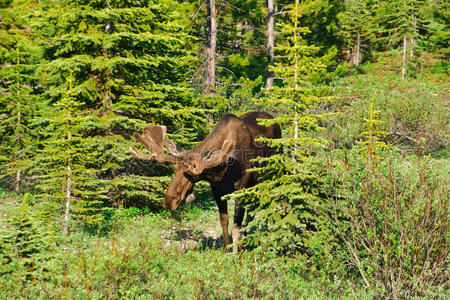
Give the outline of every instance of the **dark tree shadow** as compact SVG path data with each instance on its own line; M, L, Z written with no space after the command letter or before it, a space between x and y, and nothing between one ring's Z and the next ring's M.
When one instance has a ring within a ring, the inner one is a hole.
M187 248L194 250L201 251L209 249L222 249L224 244L223 243L223 238L210 231L202 231L194 229L186 228L179 228L173 227L169 232L166 238L167 243L175 242L179 243Z

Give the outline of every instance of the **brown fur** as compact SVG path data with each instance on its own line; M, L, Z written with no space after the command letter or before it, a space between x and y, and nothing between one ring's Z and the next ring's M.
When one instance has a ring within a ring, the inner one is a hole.
M221 197L236 190L251 186L255 183L254 175L245 171L251 166L250 160L259 156L267 156L271 154L271 149L264 143L256 143L254 139L263 136L270 138L281 138L281 130L278 124L267 127L262 126L257 123L257 119L268 119L273 117L265 112L249 112L239 118L230 114L224 116L205 139L191 150L176 153L176 157L162 158L167 161L174 162L174 169L175 175L165 195L165 201L163 207L175 210L185 201L190 201L194 199L192 193L194 183L201 180L207 180L210 184L213 196L219 208L220 220L223 231L224 244L229 245L227 202ZM235 202L235 215L232 233L235 241L240 239L240 229L245 211ZM152 146L160 153L164 142L167 148L176 149L175 145L170 148L171 142L164 140L165 132L165 127L160 130L163 134L162 140L158 131L156 146ZM134 156L141 159L154 159L161 162L162 155L149 157L139 154L133 147L132 151ZM143 137L152 141L152 136ZM141 136L135 135L141 140Z

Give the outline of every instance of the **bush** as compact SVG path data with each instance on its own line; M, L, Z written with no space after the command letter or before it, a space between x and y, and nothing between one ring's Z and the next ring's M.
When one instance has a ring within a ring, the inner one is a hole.
M333 191L334 221L337 226L339 235L343 242L349 263L357 269L367 287L373 291L375 296L390 298L421 296L444 287L448 278L446 272L449 251L448 214L449 208L448 179L438 172L442 166L426 157L418 157L412 161L408 161L392 153L384 154L384 159L376 163L352 150L344 159L335 161L332 179L336 188Z
M19 284L23 286L29 282L38 279L43 279L47 278L49 269L48 270L47 261L50 257L49 252L52 244L49 235L40 230L38 225L33 215L24 201L18 211L15 211L15 215L7 219L7 225L3 227L0 233L0 277L6 279L2 284L12 284L16 286Z
M390 298L404 298L415 296L431 295L443 288L448 278L446 270L450 248L448 244L448 215L449 203L447 169L442 173L440 163L428 157L421 156L421 148L418 144L415 158L407 160L382 140L388 133L378 129L383 123L377 118L379 111L374 110L374 100L369 105L369 116L365 121L366 130L360 135L362 140L349 153L338 150L331 152L339 157L329 157L329 176L324 179L324 187L328 188L331 206L330 223L333 223L340 241L335 249L343 253L335 257L342 259L341 264L352 266L346 270L358 272L364 283L372 292L375 297Z

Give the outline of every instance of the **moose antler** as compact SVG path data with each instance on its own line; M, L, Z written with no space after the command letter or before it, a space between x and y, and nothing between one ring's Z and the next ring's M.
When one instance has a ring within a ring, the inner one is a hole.
M156 125L151 125L144 128L142 136L137 133L133 134L136 139L153 154L149 156L144 154L138 153L134 147L130 147L131 154L135 157L139 159L146 160L155 160L161 163L164 162L174 162L176 158L179 154L183 150L172 142L165 139L166 134L167 130L166 126ZM164 146L166 147L173 156L166 155L164 152Z

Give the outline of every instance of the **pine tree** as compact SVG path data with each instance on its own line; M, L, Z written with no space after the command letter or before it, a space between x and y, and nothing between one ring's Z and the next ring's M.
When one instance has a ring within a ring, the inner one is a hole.
M283 60L276 61L273 69L275 76L283 78L283 86L275 86L265 92L267 96L259 100L269 107L278 111L279 115L272 120L266 120L259 122L266 125L278 123L284 128L284 135L281 139L273 140L263 140L283 152L266 158L257 159L259 166L253 170L263 174L261 182L252 188L235 193L233 197L237 197L242 201L252 206L257 205L257 209L253 213L256 219L248 225L267 229L250 234L250 242L269 244L272 250L293 255L306 250L314 228L317 224L318 216L313 212L319 200L317 183L318 177L311 168L314 164L314 151L322 145L322 141L314 136L314 132L320 129L319 120L326 116L315 114L312 110L318 103L325 100L314 95L313 81L315 73L324 71L325 67L320 58L313 57L319 48L307 44L304 37L309 31L307 27L302 27L299 23L299 18L304 8L297 1L287 8L290 10L288 22L280 24L282 38L275 48L278 57L287 57Z
M428 22L424 26L430 34L428 44L432 49L436 49L446 56L450 58L450 49L449 45L450 35L450 3L447 1L442 1L439 0L430 2L427 12Z
M49 250L51 246L48 235L42 232L39 228L25 202L23 202L17 215L8 219L7 222L11 227L7 229L3 229L0 233L0 258L2 261L0 272L1 276L14 273L15 277L25 275L24 280L29 280L42 274L45 269L45 261L50 257ZM20 269L17 268L14 264L18 265Z
M319 55L326 55L335 50L336 48L341 46L340 38L338 33L340 29L338 16L344 7L344 1L338 0L305 0L301 2L303 9L300 19L302 26L308 27L310 32L305 35L305 39L309 41L310 43L319 47ZM292 1L287 1L285 2L289 3Z
M384 122L378 120L379 111L374 109L375 96L369 103L369 115L367 119L365 119L366 130L360 134L361 140L358 144L360 145L359 151L366 157L368 161L371 165L371 169L374 169L374 165L381 157L378 156L378 151L382 150L391 149L391 146L387 144L382 140L388 133L379 129L380 125Z
M79 160L79 172L71 168L78 190L75 203L99 208L100 204L149 205L158 208L168 177L168 167L134 160L129 153L129 147L134 141L132 133L140 130L147 124L164 124L169 128L170 138L182 146L188 147L205 132L202 124L204 111L194 97L189 77L193 71L189 66L197 60L189 51L193 42L186 29L187 20L180 14L184 9L183 4L168 0L159 2L149 1L70 1L63 5L55 5L34 13L34 18L40 20L33 28L39 35L51 41L46 49L45 56L48 60L40 70L48 89L46 96L50 105L64 107L65 103L69 70L73 70L73 92L72 105L76 105L72 114L80 118L72 133L72 145L79 148L84 158ZM66 127L59 128L45 116L35 120L36 130L41 126L40 136L47 144L53 141L52 136L46 136L45 132L52 132L60 138L66 135ZM40 171L47 162L39 159L36 163L36 175L40 176ZM61 159L59 166L66 166L67 160ZM72 210L75 214L83 205L79 205ZM53 147L42 145L42 152ZM79 137L79 142L75 143L75 132ZM59 169L65 174L67 169Z
M424 22L421 17L421 9L424 7L423 0L395 0L378 3L377 16L377 20L379 24L381 32L385 32L386 36L387 45L393 47L398 47L401 49L402 57L402 68L401 75L403 79L406 78L408 57L412 58L417 44L421 37L419 33L419 28L422 22Z
M35 73L42 57L42 52L38 43L30 38L27 26L27 10L29 6L29 1L25 1L20 5L0 10L2 26L0 34L1 39L0 48L0 137L0 163L5 166L0 171L0 178L6 179L7 188L14 189L18 194L21 190L21 185L23 181L23 175L30 166L30 158L33 152L33 144L29 126L32 119L35 115L39 96L41 92L38 79ZM8 1L2 5L13 5L12 1Z
M67 76L66 95L53 105L52 109L39 119L40 130L36 129L35 132L40 138L39 150L34 157L34 164L33 173L39 175L39 182L35 187L40 191L39 198L46 201L50 201L59 205L64 216L62 230L65 235L69 232L69 221L73 210L77 213L77 217L82 219L85 224L100 223L101 217L98 213L101 205L106 198L102 195L106 192L99 186L97 188L98 196L86 197L85 183L90 181L90 172L94 172L89 167L89 161L98 155L95 148L89 146L91 138L82 136L87 117L76 110L84 104L76 100L76 95L72 90L73 79L71 70ZM76 203L72 209L72 202Z
M354 0L347 2L347 6L344 12L340 14L340 20L342 24L342 29L340 34L344 35L345 43L351 50L351 63L357 67L362 61L364 53L367 53L369 49L367 49L368 45L373 38L374 31L371 14L365 0Z

